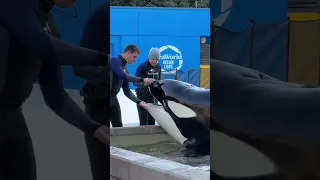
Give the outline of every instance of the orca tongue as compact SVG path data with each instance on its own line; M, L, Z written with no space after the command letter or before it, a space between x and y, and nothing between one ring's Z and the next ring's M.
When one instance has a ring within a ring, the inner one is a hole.
M186 106L176 102L172 101L167 101L167 105L175 115L179 118L189 118L196 117L197 115L192 109Z

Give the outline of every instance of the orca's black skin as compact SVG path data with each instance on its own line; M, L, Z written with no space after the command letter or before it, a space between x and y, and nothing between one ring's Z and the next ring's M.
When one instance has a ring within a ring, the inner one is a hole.
M167 79L160 82L161 83L157 82L149 86L152 94L163 106L170 115L180 131L182 135L188 139L184 144L188 150L186 154L188 156L197 156L209 154L210 138L210 119L209 115L210 97L210 89L205 89L199 88L190 84L176 80L171 80ZM174 101L189 107L196 112L197 116L190 118L180 118L175 115L168 106L167 103L168 100Z
M257 71L221 61L211 59L211 65L212 69L210 78L210 82L213 92L211 106L211 128L243 141L252 146L270 158L278 167L277 176L265 177L260 179L274 180L290 178L296 180L320 180L320 139L320 88L317 87L284 82Z
M0 60L0 94L1 94L5 84L6 71L8 58L9 41L10 37L9 34L6 29L2 26L0 25Z

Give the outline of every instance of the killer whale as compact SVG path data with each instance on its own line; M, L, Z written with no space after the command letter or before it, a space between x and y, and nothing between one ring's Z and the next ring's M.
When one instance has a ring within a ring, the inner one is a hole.
M251 154L238 151L232 151L234 160L241 156L242 160L237 167L231 164L225 162L229 161L227 153L221 158L223 153L213 150L211 153L211 169L212 175L218 177L217 179L263 179L267 180L290 179L300 180L309 179L320 179L319 171L320 169L320 138L320 115L318 109L320 102L320 88L318 87L286 82L281 81L258 71L236 65L218 60L211 59L211 69L210 84L214 91L210 108L211 116L211 132L223 134L226 139L235 139L243 144L237 146L233 143L232 149L240 149L237 147L244 146L253 149L260 153L259 157L264 157L264 164L256 162L248 162L248 159L256 158ZM267 166L260 172L253 170L244 174L239 174L233 170L246 167L256 167L259 166ZM224 142L214 141L215 135L211 136L211 146L215 148L221 146Z
M188 156L196 156L209 154L210 142L210 111L210 90L201 88L191 85L191 84L176 80L165 79L152 84L149 87L150 92L162 105L164 109L171 118L169 120L173 121L177 128L181 134L186 139L183 143L187 149L186 154ZM158 119L155 117L156 121Z

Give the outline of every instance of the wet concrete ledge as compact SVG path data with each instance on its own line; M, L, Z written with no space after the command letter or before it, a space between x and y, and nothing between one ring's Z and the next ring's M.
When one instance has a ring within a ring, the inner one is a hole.
M115 180L119 179L124 180L149 180L151 179L158 180L210 180L210 172L202 169L178 163L170 160L166 160L143 154L130 151L113 146L116 146L124 143L129 144L136 145L133 139L137 139L142 138L140 142L136 142L145 144L152 143L157 137L159 141L164 139L169 140L170 138L166 133L161 127L156 125L157 126L126 127L120 128L112 128L110 132L111 136L111 145L115 145L110 147L110 174ZM132 138L132 141L128 142L126 136ZM126 140L120 138L123 136ZM123 142L114 142L118 140ZM135 135L138 138L134 138ZM114 137L114 141L112 140Z
M115 178L118 178L122 180L148 180L152 179L157 180L204 180L210 180L210 171L206 171L201 169L182 164L167 160L160 159L155 157L134 152L111 146L110 151L110 164L111 166L110 171L110 175Z
M166 134L166 132L158 125L154 125L150 126L141 126L131 127L111 128L110 131L110 135L112 136L116 136L133 135L139 135L156 134Z

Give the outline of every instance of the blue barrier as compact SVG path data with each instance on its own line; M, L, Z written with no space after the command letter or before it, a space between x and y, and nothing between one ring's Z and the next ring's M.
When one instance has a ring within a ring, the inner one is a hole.
M214 48L212 56L213 58L223 60L228 62L257 70L284 81L287 81L287 67L289 42L288 41L288 29L289 27L287 22L283 23L271 24L263 24L251 23L243 32L233 32L225 28L214 26L215 29L213 34L214 44L213 48Z

